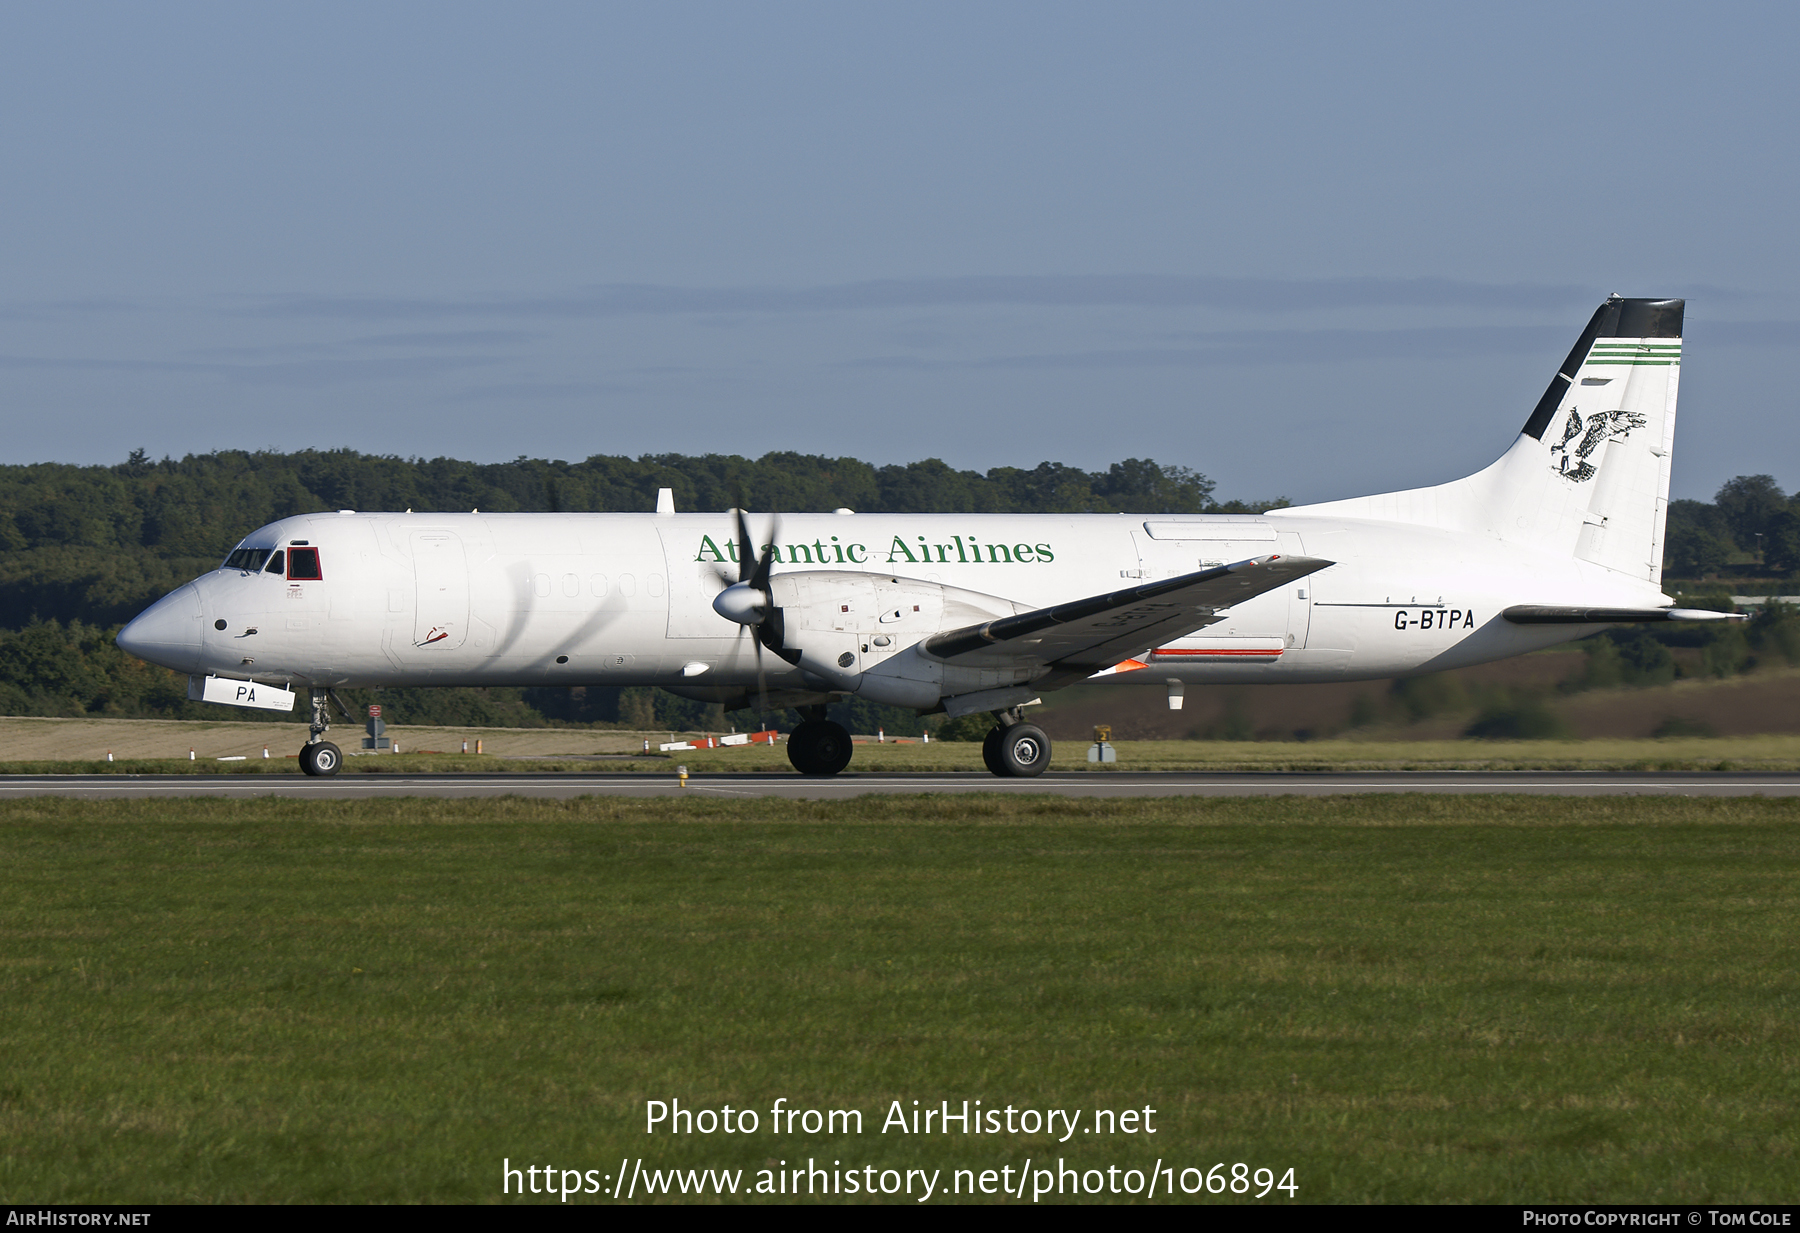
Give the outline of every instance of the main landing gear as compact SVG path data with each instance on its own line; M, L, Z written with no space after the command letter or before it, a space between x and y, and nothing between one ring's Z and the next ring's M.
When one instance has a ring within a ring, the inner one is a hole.
M312 689L310 693L312 719L309 728L309 738L299 754L300 769L308 776L330 776L338 773L342 763L342 753L338 746L322 738L330 726L329 713L330 702L335 701L347 720L351 716L342 701L334 698L328 690Z
M982 751L983 761L992 774L1003 777L1036 777L1047 769L1051 756L1051 742L1042 729L1021 720L1019 710L994 713L999 726L991 730L983 742Z
M853 749L850 733L842 726L825 718L825 706L808 706L800 708L803 720L788 737L787 748L790 761L797 770L806 775L835 775L843 771L851 760Z
M994 712L997 725L984 739L982 749L983 762L994 775L1005 777L1036 777L1048 768L1051 757L1051 741L1040 727L1022 721L1019 709ZM826 719L824 706L801 707L802 721L788 737L787 748L791 763L801 774L826 776L841 773L851 760L853 750L849 732L839 724Z

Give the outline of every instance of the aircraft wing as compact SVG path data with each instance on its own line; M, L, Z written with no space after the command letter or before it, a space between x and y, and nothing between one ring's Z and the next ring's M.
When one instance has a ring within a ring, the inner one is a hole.
M1034 661L1054 666L1055 672L1035 684L1048 689L1083 678L1220 620L1220 611L1334 564L1319 558L1273 554L940 633L927 638L920 648L933 659L967 667L999 667Z

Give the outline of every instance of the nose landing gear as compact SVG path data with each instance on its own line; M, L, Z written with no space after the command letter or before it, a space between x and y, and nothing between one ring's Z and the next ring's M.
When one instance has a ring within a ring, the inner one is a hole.
M329 704L335 702L346 719L351 718L349 710L330 690L312 689L310 693L312 717L309 727L309 739L300 752L299 759L301 772L310 776L329 776L337 774L342 764L342 754L339 747L323 738L330 725Z
M341 764L342 757L340 748L331 742L321 740L304 745L300 754L300 766L303 773L312 776L330 776L336 774Z

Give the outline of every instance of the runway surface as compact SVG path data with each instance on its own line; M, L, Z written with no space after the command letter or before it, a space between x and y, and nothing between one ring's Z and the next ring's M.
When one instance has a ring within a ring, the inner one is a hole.
M1107 798L1129 797L1313 795L1397 792L1462 794L1760 796L1800 796L1800 774L1743 772L1360 772L1322 774L1151 772L1047 774L1035 779L1001 779L982 773L843 775L833 778L808 778L791 774L715 774L691 777L684 787L674 775L598 774L418 775L353 774L317 779L286 775L130 776L0 776L0 799L49 795L96 799L143 799L163 797L279 797L347 799L418 796L458 798L515 795L566 799L584 796L634 797L688 795L743 799L757 797L840 799L866 794L993 792Z

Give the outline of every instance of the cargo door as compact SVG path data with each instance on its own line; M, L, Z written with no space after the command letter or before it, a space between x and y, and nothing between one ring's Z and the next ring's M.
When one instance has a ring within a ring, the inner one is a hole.
M1306 647L1310 626L1312 598L1312 575L1288 585L1288 619L1286 645L1288 649L1300 649ZM1278 551L1287 556L1306 556L1303 541L1297 533L1282 531L1278 533Z
M1134 532L1146 579L1153 581L1260 557L1281 551L1274 526L1255 516L1212 515L1146 519L1142 532ZM1291 600L1280 593L1260 595L1223 612L1222 620L1206 629L1210 638L1243 638L1284 643L1291 626L1287 605ZM1293 588L1284 589L1291 596Z
M460 538L450 530L417 530L410 536L416 588L415 625L412 644L415 648L437 651L455 650L462 645L467 635L470 595L466 557Z
M668 581L668 608L666 634L671 639L701 638L736 639L744 628L721 616L712 607L713 601L726 586L736 582L741 568L731 557L737 550L728 535L720 533L706 535L687 526L659 527Z

